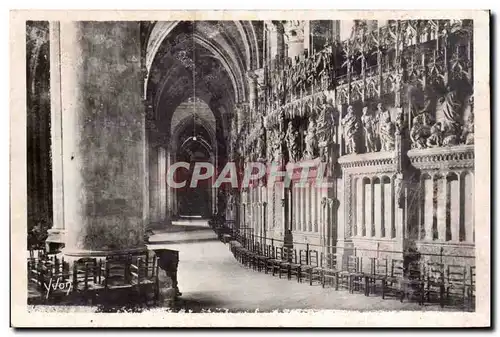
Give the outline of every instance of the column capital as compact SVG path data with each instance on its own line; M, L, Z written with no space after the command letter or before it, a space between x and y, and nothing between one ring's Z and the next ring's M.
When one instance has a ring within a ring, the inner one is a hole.
M273 32L284 34L284 28L282 22L278 21L265 21L265 26L268 31Z
M303 41L305 37L304 35L305 25L306 21L291 20L293 21L285 21L283 25L284 31L284 33L287 38L289 43L298 42Z

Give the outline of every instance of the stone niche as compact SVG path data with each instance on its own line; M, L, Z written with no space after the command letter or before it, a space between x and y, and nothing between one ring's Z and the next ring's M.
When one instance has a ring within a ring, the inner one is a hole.
M376 257L401 258L401 254L395 252L403 252L403 224L401 210L398 206L396 198L396 176L393 152L374 152L362 154L353 154L340 157L339 162L343 172L344 204L343 212L345 221L343 237L339 238L340 246L357 250L355 255L363 257L363 270L370 267L370 258Z
M453 147L426 149L416 149L408 151L408 156L413 166L420 171L419 179L415 182L415 186L419 192L415 201L415 220L408 229L409 237L415 241L419 252L426 254L434 254L428 256L428 260L439 261L449 264L474 264L474 258L475 250L474 217L474 145L461 145ZM454 255L459 257L446 257L446 255Z

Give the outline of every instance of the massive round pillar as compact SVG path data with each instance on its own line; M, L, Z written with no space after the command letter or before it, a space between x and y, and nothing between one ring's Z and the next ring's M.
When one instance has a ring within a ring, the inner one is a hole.
M63 224L56 225L64 228L65 255L70 256L100 255L104 253L129 251L144 247L145 200L144 195L146 181L146 139L144 109L141 98L142 84L140 49L140 28L138 22L61 22L59 34L53 34L50 43L59 45L61 58L50 65L59 69L51 71L60 78L53 79L52 84L59 82L58 86L52 88L60 99L60 114L53 117L59 120L61 127L58 131L61 142L61 153L58 157L61 179L53 181L64 186L62 207L57 211ZM59 192L61 186L53 186Z

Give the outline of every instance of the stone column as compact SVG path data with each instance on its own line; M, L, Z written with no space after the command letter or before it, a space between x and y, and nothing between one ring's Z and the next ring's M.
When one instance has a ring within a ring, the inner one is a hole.
M50 42L50 70L51 126L51 151L52 155L53 213L53 226L48 232L47 243L54 243L63 244L65 231L64 214L63 153L62 126L61 87L60 50L60 27L59 22L50 22L49 26Z
M341 20L340 23L340 41L344 41L350 38L354 24L354 20Z
M447 225L446 221L447 217L446 210L446 206L448 198L448 194L447 183L446 175L443 175L438 181L438 191L437 214L438 239L438 240L444 242L447 238Z
M167 185L167 213L166 215L170 221L172 219L173 211L173 191L171 187ZM173 163L170 147L167 148L166 159L166 172L168 173L169 168L170 168Z
M306 21L287 21L284 25L284 32L286 39L285 39L287 46L287 56L294 61L296 56L302 56L304 49L304 39L305 33L304 35L305 25Z
M140 25L136 22L60 22L59 52L51 57L60 55L59 68L53 63L52 74L60 73L60 86L52 89L60 94L62 139L59 167L63 172L62 185L64 189L63 199L64 225L66 232L64 254L69 257L86 256L129 251L144 247L144 185L146 181L145 144L146 138L144 108L141 100L142 82L140 59ZM51 40L51 45L59 43Z
M149 205L150 221L155 227L159 221L159 190L160 186L159 175L159 147L154 146L149 149Z
M252 71L248 71L247 74L248 85L249 91L249 106L251 114L250 117L252 121L253 119L253 115L256 111L258 102L257 101L258 97L257 92L257 75Z
M167 165L166 151L165 147L161 146L158 153L159 159L159 178L158 176L159 184L160 201L159 204L159 217L163 227L168 219L167 214L167 195L166 172L166 163Z
M333 20L332 23L332 42L335 41L340 41L340 20Z
M272 60L278 59L281 60L284 55L284 38L283 34L284 34L283 26L280 22L272 21L266 21L266 27L269 33L269 41L268 39L269 47L269 59Z

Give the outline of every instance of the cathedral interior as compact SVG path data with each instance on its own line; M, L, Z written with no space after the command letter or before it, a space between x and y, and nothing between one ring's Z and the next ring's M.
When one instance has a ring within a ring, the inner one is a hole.
M373 279L350 271L351 261L358 272L375 275L380 261L385 260L387 273L395 273L395 261L401 261L406 278L416 262L422 274L422 290L434 271L442 282L440 298L458 274L462 277L464 298L472 298L475 281L474 190L473 22L469 20L322 20L298 21L27 22L26 38L27 72L28 248L58 252L67 261L140 251L159 232L168 238L170 229L184 219L205 219L231 250L238 262L267 272L268 260L284 262L290 279L296 265L303 267L298 274L317 267L323 287L332 270L350 272L355 290L357 278ZM229 161L242 167L251 162L286 164L308 162L314 174L321 174L330 187L319 188L310 180L303 187L293 177L289 185L260 178L254 185L231 188L206 185L176 189L167 184L167 170L177 162L209 162L219 173ZM306 275L313 283L315 272Z

